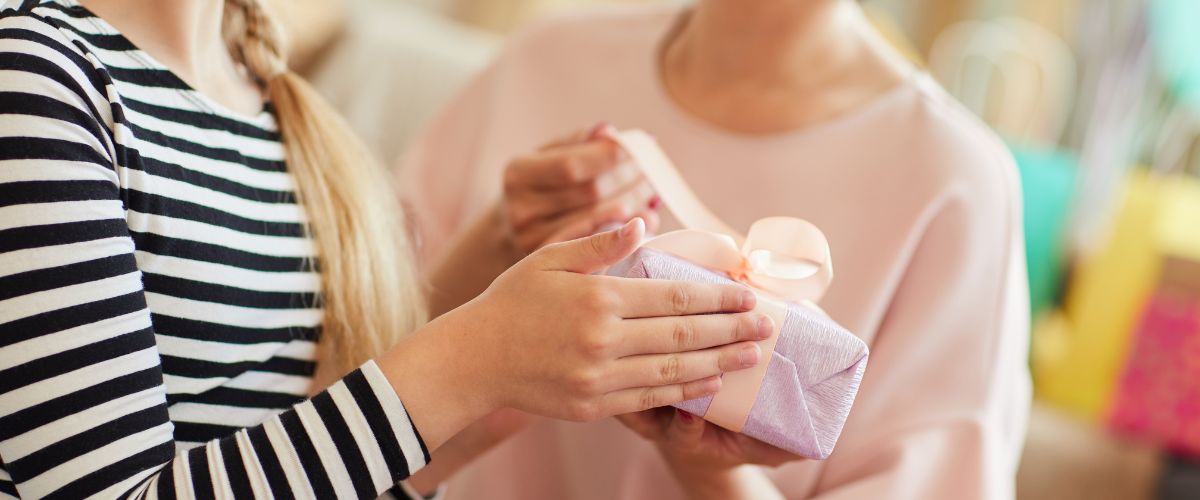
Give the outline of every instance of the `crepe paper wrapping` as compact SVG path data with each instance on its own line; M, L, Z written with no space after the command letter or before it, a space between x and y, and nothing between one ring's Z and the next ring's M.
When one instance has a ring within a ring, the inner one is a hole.
M1130 357L1118 384L1109 424L1121 434L1149 441L1183 455L1200 457L1200 297L1160 290L1150 300L1135 336Z
M794 303L787 303L786 314L774 349L766 360L766 372L741 433L790 452L812 459L825 459L832 452L856 395L866 366L868 348L860 339L814 308ZM616 276L714 283L730 283L733 279L659 250L643 248L608 270L608 274ZM675 407L699 416L706 415L713 396L678 403Z

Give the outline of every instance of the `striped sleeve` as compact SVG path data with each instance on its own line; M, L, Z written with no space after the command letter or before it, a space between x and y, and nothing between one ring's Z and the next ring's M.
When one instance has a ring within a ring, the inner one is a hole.
M168 411L160 357L123 204L111 146L121 134L110 125L107 91L69 39L38 18L9 13L0 19L0 498L257 497L296 498L374 498L427 463L429 455L401 402L377 366L370 361L326 391L258 425L178 454Z

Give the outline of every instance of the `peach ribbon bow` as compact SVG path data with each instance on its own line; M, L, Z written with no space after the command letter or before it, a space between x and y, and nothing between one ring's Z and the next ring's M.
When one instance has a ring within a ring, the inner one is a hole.
M669 232L647 240L642 246L666 252L712 270L721 272L753 289L758 297L757 311L772 318L776 329L769 338L759 342L763 357L767 360L752 368L725 374L721 390L714 397L704 418L733 432L740 432L753 406L788 310L787 302L816 302L821 298L832 280L833 274L828 243L823 233L814 225L804 220L790 217L767 217L753 223L747 236L743 237L713 214L690 189L669 159L650 135L640 130L628 130L610 136L638 165L667 208L686 229Z

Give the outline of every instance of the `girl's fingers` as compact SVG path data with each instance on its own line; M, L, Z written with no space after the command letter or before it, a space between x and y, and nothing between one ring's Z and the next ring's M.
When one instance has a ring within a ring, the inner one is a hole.
M623 322L622 333L613 353L619 357L646 354L660 354L693 351L743 341L757 341L769 337L774 328L773 322L769 317L756 313L741 313L737 314L714 314L636 319Z
M603 412L607 415L613 415L636 412L670 405L687 400L708 396L720 391L721 379L715 376L680 384L652 387L641 387L616 391L606 394L603 398Z
M644 222L639 219L634 219L621 228L579 239L547 246L532 255L531 259L539 269L547 271L566 271L581 274L590 274L606 268L626 257L635 251L645 231Z
M685 353L642 355L621 358L615 362L615 368L606 379L607 389L611 391L629 388L643 388L681 384L755 366L762 357L761 350L755 342L740 342L730 345Z
M721 313L737 313L753 310L757 303L756 296L746 287L732 283L722 284L650 279L621 280L614 285L621 299L618 312L624 319Z

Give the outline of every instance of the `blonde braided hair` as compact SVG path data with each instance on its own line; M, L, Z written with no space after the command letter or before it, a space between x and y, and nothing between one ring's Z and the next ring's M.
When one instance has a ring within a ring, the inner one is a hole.
M317 388L382 352L425 321L425 309L413 265L412 254L395 196L385 172L332 108L304 80L287 69L286 44L279 27L260 0L225 0L223 34L232 55L263 89L273 107L285 147L287 166L295 180L297 197L308 213L307 229L317 244L323 311L321 355Z

